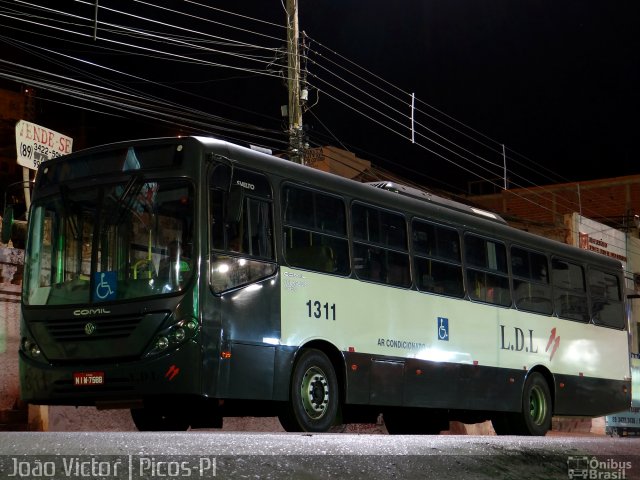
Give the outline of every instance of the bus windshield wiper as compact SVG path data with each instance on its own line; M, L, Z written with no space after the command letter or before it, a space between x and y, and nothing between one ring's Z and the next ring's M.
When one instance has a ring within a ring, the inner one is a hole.
M114 224L119 224L123 219L125 214L133 210L133 206L134 200L140 191L143 184L141 175L134 175L129 180L118 197L115 202L118 207L114 216L114 219L117 215L117 222Z

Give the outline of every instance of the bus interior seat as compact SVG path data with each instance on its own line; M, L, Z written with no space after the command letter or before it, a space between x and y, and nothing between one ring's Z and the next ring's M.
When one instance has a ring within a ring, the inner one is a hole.
M405 287L411 284L410 275L408 265L394 264L390 264L387 268L387 283L393 285L401 286Z

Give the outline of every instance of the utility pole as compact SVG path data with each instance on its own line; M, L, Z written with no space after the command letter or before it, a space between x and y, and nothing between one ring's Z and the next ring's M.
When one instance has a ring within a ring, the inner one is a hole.
M300 60L298 46L299 38L298 15L298 0L287 0L286 4L287 10L287 22L288 66L287 72L288 88L288 102L289 138L290 158L293 162L304 164L304 154L302 120L302 114L300 80Z
M28 86L24 88L25 102L25 117L28 121L33 122L35 121L36 112L35 103L35 89ZM26 210L25 214L25 218L28 219L29 208L31 203L31 172L29 168L22 166L23 174L23 186Z

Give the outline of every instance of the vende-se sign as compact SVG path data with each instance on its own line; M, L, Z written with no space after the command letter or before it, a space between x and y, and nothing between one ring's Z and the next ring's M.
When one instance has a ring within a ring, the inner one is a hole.
M71 153L72 149L73 139L52 130L24 120L19 120L16 125L16 135L17 163L22 166L35 170L44 161Z

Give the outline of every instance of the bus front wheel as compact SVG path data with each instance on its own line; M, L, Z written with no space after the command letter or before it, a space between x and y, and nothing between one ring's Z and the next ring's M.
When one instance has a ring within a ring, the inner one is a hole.
M279 415L280 422L285 430L291 432L326 432L334 423L338 414L339 395L337 378L332 363L324 353L315 349L306 349L301 352L300 357L294 367L291 383L289 401L285 403Z

